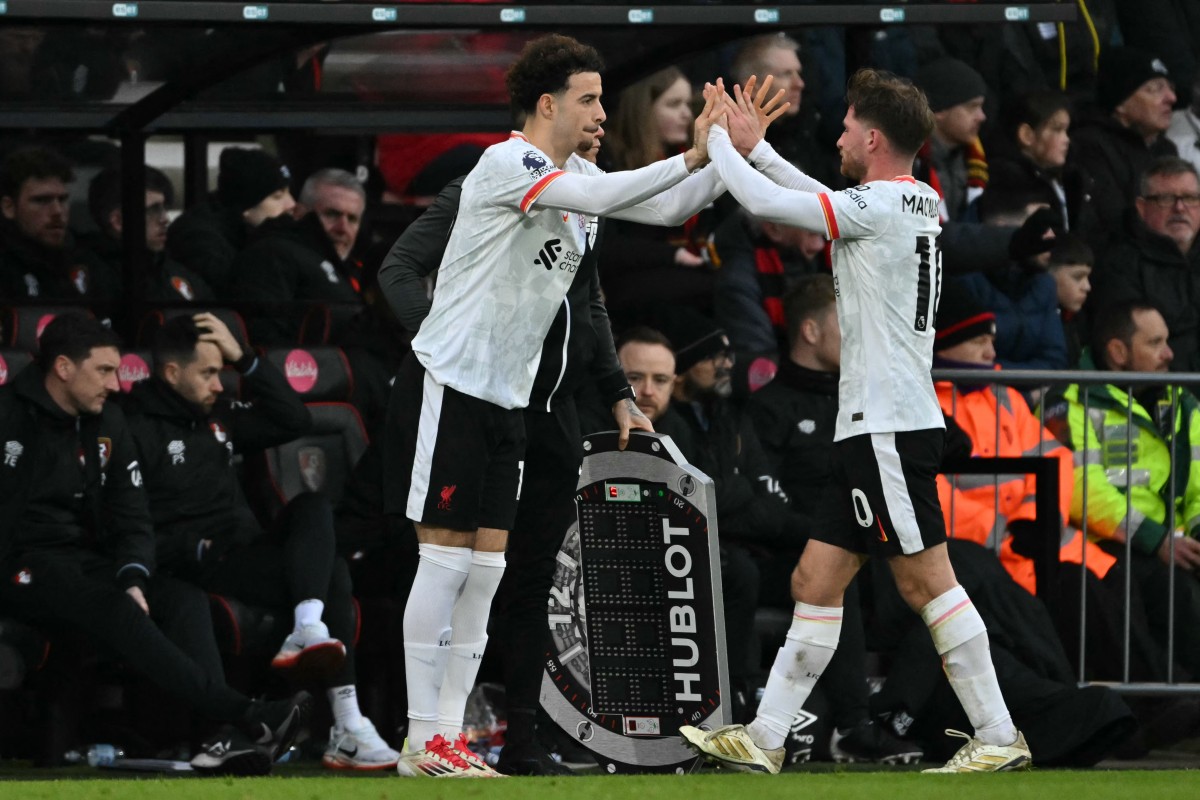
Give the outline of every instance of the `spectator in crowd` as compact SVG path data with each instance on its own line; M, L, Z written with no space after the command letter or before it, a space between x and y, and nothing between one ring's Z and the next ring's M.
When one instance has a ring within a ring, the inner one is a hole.
M1083 121L1073 133L1069 159L1093 180L1091 195L1098 222L1097 237L1089 243L1099 250L1103 237L1122 231L1125 214L1137 195L1139 178L1157 156L1176 154L1174 144L1164 135L1169 126L1176 97L1167 67L1155 55L1133 47L1110 47L1101 52L1097 82L1096 103L1100 116Z
M1032 556L1038 546L1035 475L979 475L937 476L942 511L951 536L972 541L997 551L1001 562L1016 582L1034 595L1038 589ZM995 458L1039 455L1057 459L1060 473L1059 500L1061 520L1066 521L1071 503L1073 463L1070 452L1043 427L1016 389L989 383L982 373L980 382L959 386L943 380L934 384L943 413L954 420L972 441L971 457ZM960 279L945 280L936 319L934 367L992 372L998 369L995 346L997 325L996 316L977 300ZM1076 529L1066 535L1059 555L1063 562L1086 563L1089 570L1102 579L1116 560L1091 544L1083 561L1084 536Z
M804 276L826 270L824 255L826 241L821 234L753 217L740 209L720 224L714 236L714 248L722 267L717 273L714 306L716 319L728 333L733 348L740 358L767 355L775 359L787 349L787 331L783 303L784 294Z
M1189 391L1161 386L1134 387L1132 395L1115 374L1112 383L1088 387L1086 399L1080 384L1068 386L1063 402L1047 402L1046 425L1075 452L1074 488L1070 513L1071 523L1082 528L1109 553L1124 561L1128 541L1131 555L1127 568L1141 591L1152 632L1162 647L1167 648L1169 610L1168 567L1177 570L1174 582L1174 651L1178 660L1191 674L1200 674L1200 585L1194 574L1200 563L1200 542L1195 537L1200 530L1200 464L1186 455L1200 444L1200 404ZM1173 356L1164 315L1148 302L1134 299L1110 305L1094 318L1090 353L1085 353L1081 367L1102 372L1167 372ZM1172 472L1172 448L1183 453Z
M1174 112L1166 136L1175 146L1179 155L1200 170L1200 73L1198 73L1191 87L1191 101L1188 106Z
M251 312L248 320L252 339L258 343L280 346L297 343L303 319L312 304L320 302L331 308L330 341L341 343L349 331L350 321L361 309L362 264L351 255L359 231L366 200L365 191L353 175L342 170L329 169L316 173L307 180L301 194L309 211L298 221L287 213L262 221L248 237L248 243L234 261L231 292L238 300L262 305Z
M271 363L243 350L225 325L210 313L172 318L158 332L154 347L154 376L134 386L126 405L134 442L146 469L146 486L162 570L177 578L254 605L293 611L294 625L271 664L287 672L299 683L317 683L326 688L335 721L323 759L327 767L362 770L391 769L398 757L359 710L353 665L355 611L346 563L336 557L332 513L325 497L302 493L283 510L273 538L262 532L241 492L233 457L287 442L304 433L311 423L309 412ZM254 400L234 403L222 398L219 372L228 363L241 373Z
M802 530L812 530L820 497L833 486L833 437L838 405L837 394L840 364L840 337L832 276L822 274L801 277L783 299L790 343L775 379L751 396L746 410L761 441L773 474L777 476ZM838 650L827 672L831 683L824 685L834 708L833 733L830 747L834 760L903 763L919 758L922 752L910 742L900 740L869 718L866 690L866 647L857 584L851 583L844 612L849 622L843 625ZM761 575L760 604L790 611L794 606L789 589L792 565L799 559L800 547L783 550L772 549L756 554L756 565Z
M0 296L11 299L22 298L36 302L112 300L121 292L119 273L111 273L105 264L89 252L76 247L69 230L69 185L75 179L69 161L55 151L39 145L13 150L0 166Z
M203 277L219 297L229 297L235 279L234 264L239 253L246 247L250 232L267 220L290 212L295 204L290 189L291 174L287 167L265 151L227 146L220 155L217 191L200 204L186 210L168 228L167 251L170 256Z
M1067 233L1057 239L1054 249L1050 251L1047 269L1055 281L1060 315L1067 355L1067 368L1076 368L1087 340L1087 325L1084 316L1084 307L1091 291L1091 276L1095 262L1093 252L1083 238L1073 233Z
M187 701L194 710L213 719L237 723L192 760L197 769L242 774L266 774L275 758L287 750L307 714L310 700L306 694L281 702L251 701L225 684L205 594L156 571L154 538L136 445L123 413L106 399L118 390L119 338L100 323L76 313L57 316L42 333L39 361L0 389L0 435L5 441L5 468L0 474L0 570L0 603L7 613L31 624L70 631L112 650L157 685Z
M1141 178L1133 213L1127 214L1124 240L1101 252L1094 275L1095 295L1092 306L1099 308L1130 298L1142 298L1154 305L1162 314L1170 332L1171 369L1190 372L1200 370L1200 248L1195 244L1200 227L1200 180L1193 164L1174 156L1166 156L1151 163Z
M169 179L160 170L147 166L144 171L145 191L145 237L146 245L144 299L152 303L191 302L211 301L215 297L205 280L166 254L168 219L167 211L172 202L173 192ZM97 174L89 184L88 208L99 232L87 238L86 244L92 252L105 261L111 274L121 275L124 265L122 233L123 225L121 171L117 168L108 168Z
M818 141L817 130L820 120L820 110L812 103L802 104L802 94L805 87L799 55L799 42L784 34L767 34L747 39L733 55L730 72L733 82L746 88L751 77L757 77L759 86L771 75L774 80L771 91L785 91L783 100L790 104L783 117L771 130L768 139L779 153L827 185L840 185L835 149Z
M668 227L614 219L606 224L606 245L599 253L600 274L608 310L620 321L627 322L641 317L647 309L662 303L684 304L704 310L711 309L715 268L709 243L714 211L709 207L678 226ZM606 122L605 145L598 161L608 171L638 169L685 150L692 139L692 88L686 76L676 67L668 67L622 90L613 117Z
M1055 90L1040 90L1012 99L1002 113L1001 139L989 161L988 195L1011 194L1035 198L1056 211L1061 218L1063 229L1094 235L1097 223L1090 202L1091 180L1073 164L1068 166L1067 161L1070 139L1068 132L1071 120L1067 97Z
M997 362L1010 369L1061 369L1067 366L1066 348L1058 307L1056 282L1044 269L1045 253L1009 263L1007 269L966 275L960 278L986 309L995 314L995 346ZM1037 215L1048 229L1060 225L1056 213L1038 203L1036 195L993 194L989 191L983 195L978 205L984 225L1019 227Z
M986 118L983 108L987 87L979 73L961 60L946 57L930 62L919 69L914 81L925 93L934 114L935 125L932 135L918 153L914 175L928 184L939 193L941 222L965 220L968 215L968 206L981 195L988 184L988 165L979 136L980 129Z

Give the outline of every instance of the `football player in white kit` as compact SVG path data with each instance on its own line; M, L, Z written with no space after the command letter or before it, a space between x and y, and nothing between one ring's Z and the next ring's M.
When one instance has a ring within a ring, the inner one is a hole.
M695 121L695 145L685 153L638 170L607 175L576 153L597 134L606 117L601 102L601 62L595 50L565 36L549 35L529 42L506 78L514 112L524 127L488 150L463 182L459 211L442 260L432 306L397 377L389 405L384 451L387 512L406 514L416 525L421 558L403 618L409 709L409 737L396 770L402 775L416 777L497 776L468 746L461 733L464 710L484 651L490 604L505 568L504 552L520 493L525 437L522 409L528 404L548 328L562 305L601 215L657 225L678 225L725 191L714 168L707 168L707 130L714 114L724 114L723 100L714 96ZM623 390L613 408L624 444L631 426L652 430L622 378Z
M925 620L952 687L976 732L948 732L968 740L946 765L926 772L987 772L1030 767L1031 752L1011 719L997 682L984 622L955 576L946 551L946 534L935 482L943 447L944 424L930 376L935 313L940 285L938 197L934 190L910 176L915 153L931 132L934 121L924 94L907 80L879 71L863 68L849 81L844 132L838 141L842 173L860 185L836 193L789 165L763 140L753 145L748 162L735 153L731 135L743 149L761 138L759 112L737 86L732 101L720 86L705 91L726 99L728 132L715 124L710 132L709 153L731 193L755 217L823 233L833 242L832 257L842 344L839 409L835 432L834 469L841 489L829 495L791 580L795 607L792 625L774 663L755 720L747 726L729 725L710 732L687 726L680 730L686 744L716 764L746 771L779 772L788 729L836 650L841 627L843 591L870 554L886 558L903 599Z

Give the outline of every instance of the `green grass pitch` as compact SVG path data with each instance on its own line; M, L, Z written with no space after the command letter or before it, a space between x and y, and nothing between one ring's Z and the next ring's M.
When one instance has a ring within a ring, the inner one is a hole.
M906 770L880 771L787 772L778 776L705 773L683 776L661 775L627 776L588 775L565 778L473 780L402 779L394 775L289 777L285 769L279 777L247 779L217 778L175 778L27 780L0 781L0 797L58 800L90 799L101 800L219 800L387 800L391 798L419 798L423 800L645 800L1037 800L1107 800L1111 798L1146 798L1154 800L1197 800L1200 796L1200 771L1060 771L1050 770L990 775L924 775Z

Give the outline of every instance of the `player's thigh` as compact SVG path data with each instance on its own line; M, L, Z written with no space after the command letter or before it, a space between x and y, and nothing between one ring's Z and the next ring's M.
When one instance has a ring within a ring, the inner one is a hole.
M909 555L897 555L890 558L888 562L896 582L898 591L912 609L918 611L934 599L958 585L949 557L946 544L942 543Z
M865 562L866 556L837 545L818 540L809 540L792 574L792 594L796 601L818 606L840 607L846 588Z

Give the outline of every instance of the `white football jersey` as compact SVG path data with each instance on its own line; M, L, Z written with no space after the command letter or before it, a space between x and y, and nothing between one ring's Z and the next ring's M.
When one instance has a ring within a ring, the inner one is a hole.
M841 369L835 441L862 434L909 431L945 427L930 374L935 333L934 320L941 283L941 257L937 239L940 233L938 194L927 185L906 176L887 181L876 181L839 192L818 194L825 217L828 238L832 241L832 259L841 337Z
M463 183L459 212L441 264L431 309L412 343L413 352L436 382L508 409L526 407L540 359L542 343L583 257L589 237L595 238L595 217L532 205L551 182L569 172L599 175L602 171L573 153L562 170L521 134L514 132L507 141L489 147Z

